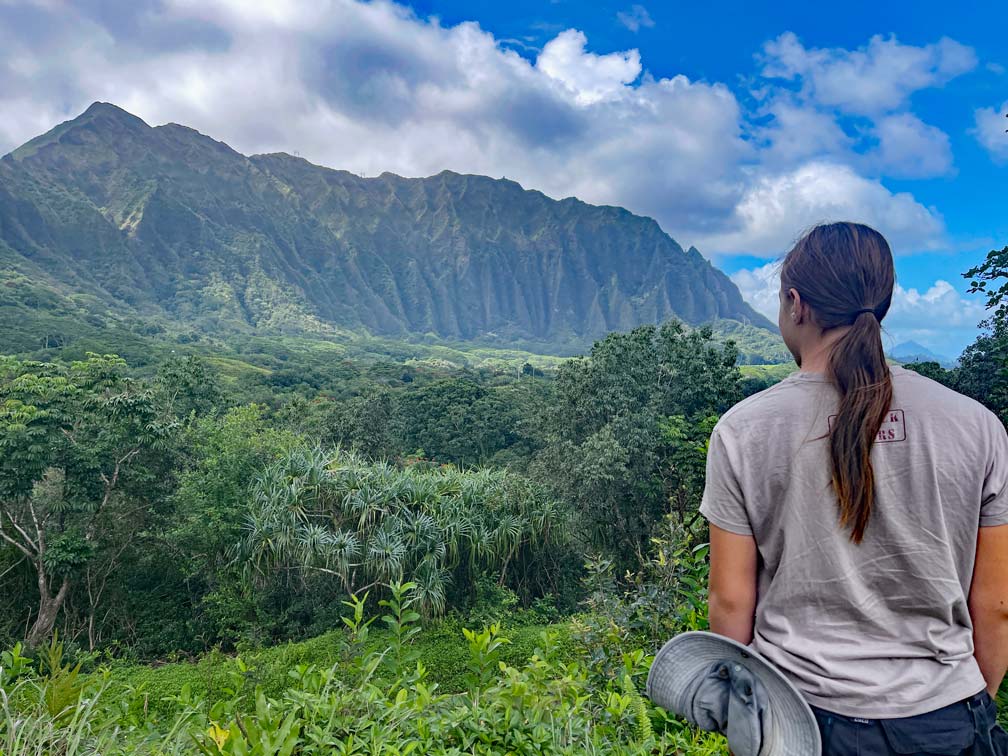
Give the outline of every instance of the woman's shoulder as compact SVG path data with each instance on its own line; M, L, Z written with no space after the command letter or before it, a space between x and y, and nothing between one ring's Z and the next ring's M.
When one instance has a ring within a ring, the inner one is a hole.
M894 388L894 404L910 402L934 410L943 409L942 414L954 415L963 419L993 423L1000 425L1000 421L994 413L980 402L945 385L912 370L898 366L890 367Z
M833 390L823 375L797 372L770 387L747 397L731 407L721 417L716 427L722 428L734 425L746 425L754 420L768 418L777 418L795 411L803 402Z

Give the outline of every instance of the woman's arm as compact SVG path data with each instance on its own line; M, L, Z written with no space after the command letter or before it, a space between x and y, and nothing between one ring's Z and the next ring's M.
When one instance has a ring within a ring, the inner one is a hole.
M969 598L969 610L973 626L974 653L991 695L995 695L1008 668L1008 524L990 527L980 527L978 535L976 558Z
M748 645L752 641L757 593L757 568L758 554L754 537L735 534L710 524L710 537L709 622L712 631Z

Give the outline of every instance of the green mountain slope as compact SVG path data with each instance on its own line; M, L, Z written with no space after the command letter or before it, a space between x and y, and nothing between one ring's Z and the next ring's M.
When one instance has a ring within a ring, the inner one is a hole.
M485 343L566 346L586 344L608 332L679 317L691 325L726 318L773 330L771 324L745 304L733 283L692 248L686 252L652 221L619 208L591 206L572 198L557 201L510 181L446 172L428 178L408 179L388 173L372 179L321 167L285 154L246 156L194 130L173 123L154 128L113 105L100 103L0 159L0 271L8 300L24 301L26 281L78 302L97 324L107 318L173 324L208 333L242 332L328 335L349 330L390 337L420 336Z

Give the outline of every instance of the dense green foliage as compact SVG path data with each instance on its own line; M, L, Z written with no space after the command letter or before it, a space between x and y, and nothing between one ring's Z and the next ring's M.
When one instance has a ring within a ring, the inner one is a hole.
M452 586L471 593L476 589L472 575L492 575L499 586L517 582L527 594L541 595L558 587L551 581L560 562L576 556L567 546L571 514L525 479L504 470L461 471L451 466L415 465L402 469L385 462L370 463L352 454L295 449L255 477L238 558L258 577L280 573L322 574L335 579L348 595L368 591L383 583L407 579L416 584L417 607L427 615L444 613Z
M403 638L418 638L411 585L390 585L380 644L360 601L348 601L344 632L330 638L335 658L320 666L291 648L266 659L208 659L204 672L215 681L210 685L173 684L156 669L142 680L127 669L104 670L90 675L63 661L57 644L42 652L37 665L17 647L0 662L0 751L11 754L60 753L69 756L121 754L256 754L267 756L302 754L564 754L726 754L721 738L693 731L654 707L641 695L651 656L640 650L625 649L617 664L599 666L586 657L584 641L550 628L540 632L531 649L523 639L529 633L506 634L495 624L479 630L463 630L465 649L457 647L452 661L461 665L454 677L438 677L431 653L433 633L405 648ZM511 651L516 639L525 645L517 655Z
M716 345L709 330L688 331L673 321L659 329L645 325L627 334L612 334L594 346L589 356L565 362L558 373L554 401L544 417L548 440L535 465L564 499L573 503L585 519L593 545L628 566L645 550L652 530L670 508L682 520L696 511L702 491L707 438L718 415L741 398L735 347Z
M793 366L740 366L739 348L712 328L689 328L676 321L607 335L584 356L559 362L508 351L465 357L388 342L358 342L361 353L321 339L239 337L225 351L173 353L163 334L146 335L157 348L134 362L110 355L73 353L78 346L53 344L43 360L0 357L0 587L11 599L0 606L0 726L0 753L126 754L495 753L724 753L721 740L696 733L652 706L640 695L653 651L670 635L706 626L707 532L697 510L703 488L707 438L717 417L736 401L781 379ZM933 363L913 366L1008 415L1008 339L1004 315L995 309L990 325L952 371ZM1008 279L1008 270L992 252L982 280Z
M634 566L670 508L682 522L695 510L702 483L705 438L714 417L741 394L734 350L715 341L710 330L690 330L676 323L610 336L587 357L542 370L528 363L514 372L457 370L429 362L335 362L310 349L277 346L270 369L233 368L220 358L176 357L134 370L120 358L92 356L70 364L6 359L0 380L6 446L0 578L16 600L0 609L0 633L11 642L22 637L39 644L56 627L72 648L145 659L311 637L337 627L339 602L350 592L398 578L419 584L422 611L432 616L480 610L481 621L491 622L507 597L552 616L573 610L586 595L581 583L588 555L611 558L621 572ZM592 395L605 396L612 409L600 413Z
M72 585L85 585L89 603L81 607L92 634L98 600L124 549L151 514L152 500L164 495L162 484L171 458L170 441L176 422L157 399L158 388L125 376L125 363L119 358L94 356L66 367L57 364L21 363L6 358L0 365L0 499L4 520L0 527L0 539L24 559L39 590L38 609L27 639L34 644L48 637Z

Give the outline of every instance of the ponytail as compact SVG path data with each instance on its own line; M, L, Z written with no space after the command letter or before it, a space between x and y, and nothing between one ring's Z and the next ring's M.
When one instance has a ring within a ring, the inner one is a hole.
M880 322L889 309L894 281L892 257L888 244L880 233L862 224L835 223L816 227L798 242L786 258L782 270L782 283L785 288L795 288L809 305L819 326L825 330L846 325L851 326L834 345L828 361L828 376L839 395L839 408L830 425L829 442L832 486L838 499L840 525L849 530L852 542L860 543L864 536L875 500L875 481L870 455L873 443L891 405L893 390L890 372L883 352Z
M864 310L857 317L851 328L838 342L830 355L828 373L840 396L839 409L830 434L830 453L832 465L832 484L838 497L840 525L850 529L852 542L861 543L874 503L874 473L870 458L872 444L890 407L892 399L892 382L881 344L881 325L873 314Z

